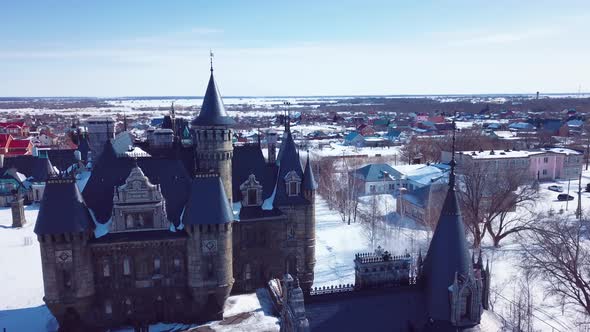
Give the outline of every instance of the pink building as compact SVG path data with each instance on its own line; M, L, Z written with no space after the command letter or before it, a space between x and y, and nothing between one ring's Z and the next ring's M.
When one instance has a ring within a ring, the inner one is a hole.
M456 160L459 166L467 167L471 163L477 163L480 165L484 165L489 172L508 172L518 170L526 171L531 179L537 179L541 181L549 181L559 179L577 179L581 173L583 165L583 154L577 151L565 148L542 148L544 149L524 150L501 150L497 151L493 150L479 151L456 151ZM443 152L442 157L443 162L450 162L450 152Z

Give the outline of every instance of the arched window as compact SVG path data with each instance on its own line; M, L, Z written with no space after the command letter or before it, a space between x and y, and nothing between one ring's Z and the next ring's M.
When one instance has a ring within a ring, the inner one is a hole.
M161 267L160 263L160 259L161 258L157 257L155 258L154 259L154 274L160 274L160 267Z
M467 288L462 292L461 296L460 305L460 315L461 319L469 319L471 312L471 308L472 294L471 289Z
M299 195L300 191L301 178L299 177L295 171L290 171L284 178L286 186L286 191L288 196L295 196Z
M240 185L240 190L242 194L242 206L258 206L262 204L262 187L256 179L255 174L250 174L248 178L245 182Z
M70 271L66 270L62 270L63 284L64 288L67 289L71 289L72 287L72 282L71 275Z
M126 298L124 302L125 306L125 311L127 315L131 315L132 313L132 303L130 299L131 298Z
M245 266L244 273L244 279L246 280L250 280L252 276L251 275L251 268L250 264L247 263Z
M175 273L176 272L180 272L182 269L181 262L180 258L174 258L173 262L174 266Z
M103 260L103 276L105 277L109 277L110 275L110 266L109 262L105 260L104 262Z
M134 219L132 215L130 214L129 213L126 217L126 228L128 229L130 229L134 228Z
M293 276L297 276L297 258L293 255L292 255L288 257L286 263L286 272L292 275Z
M123 261L123 274L126 275L130 275L131 273L130 265L130 261L129 258L125 257Z
M110 300L106 300L105 303L105 314L110 315L112 314L112 304Z

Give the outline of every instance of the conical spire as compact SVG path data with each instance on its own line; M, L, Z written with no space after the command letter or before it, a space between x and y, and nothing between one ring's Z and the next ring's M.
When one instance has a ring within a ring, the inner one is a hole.
M463 280L473 278L473 270L465 235L465 231L459 207L457 195L455 189L454 134L453 132L453 156L451 162L451 172L449 178L449 188L443 206L424 264L424 276L426 289L428 316L437 321L449 321L451 312L448 287L452 285L457 274Z
M40 206L34 232L38 235L58 234L83 232L87 230L92 229L94 225L89 212L79 191L74 178L70 176L60 178L52 178L48 179Z
M450 166L449 183L449 187L453 189L454 189L455 185L455 168L456 164L455 157L455 140L456 126L455 119L456 115L455 115L452 122L452 131L453 129L452 138L452 143L451 160L449 164Z
M212 68L211 69L211 74L199 115L192 121L192 125L201 126L231 126L235 124L235 121L227 115L222 99L216 84Z

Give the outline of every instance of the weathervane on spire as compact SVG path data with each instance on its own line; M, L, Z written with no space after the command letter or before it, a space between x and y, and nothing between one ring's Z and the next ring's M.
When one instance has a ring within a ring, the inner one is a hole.
M455 110L452 122L452 131L453 129L452 138L452 143L451 160L449 164L451 168L450 170L449 179L449 187L453 189L454 189L455 183L455 168L456 164L455 157L455 141L456 125L455 121L456 117L456 112Z
M213 62L214 54L211 48L210 51L210 71L213 72Z

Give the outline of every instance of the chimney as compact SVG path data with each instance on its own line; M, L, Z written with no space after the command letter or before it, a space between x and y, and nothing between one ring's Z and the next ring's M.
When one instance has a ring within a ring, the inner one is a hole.
M12 227L14 228L18 228L23 227L26 223L26 221L24 211L24 202L23 197L19 194L15 194L14 197L15 199L11 203L12 221L13 219Z
M267 131L266 140L267 140L268 156L268 163L272 164L276 163L276 149L277 137L277 133L273 131Z

